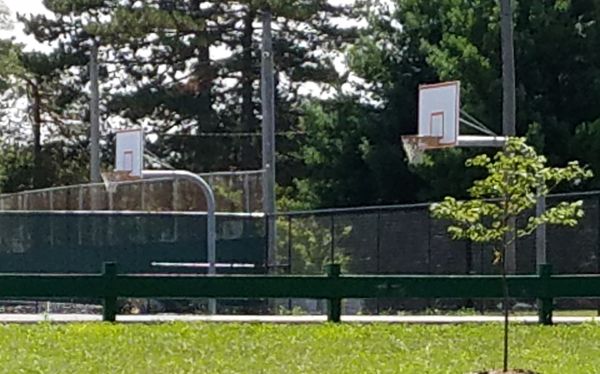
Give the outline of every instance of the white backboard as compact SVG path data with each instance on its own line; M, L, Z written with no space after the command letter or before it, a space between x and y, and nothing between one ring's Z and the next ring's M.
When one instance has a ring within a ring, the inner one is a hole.
M116 132L116 144L115 167L115 171L129 171L131 176L138 177L142 177L143 164L144 144L143 129L133 129L131 130L125 130Z
M439 137L439 145L443 147L456 145L458 141L460 106L460 82L456 81L435 84L419 85L418 136L430 136Z

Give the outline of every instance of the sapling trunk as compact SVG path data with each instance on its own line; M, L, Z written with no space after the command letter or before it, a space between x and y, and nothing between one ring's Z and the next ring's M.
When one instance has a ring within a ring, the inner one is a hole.
M509 317L509 293L507 279L507 264L506 257L509 243L512 238L506 233L502 237L501 259L500 263L501 267L501 279L503 291L503 304L504 326L503 349L503 372L508 372L508 363L509 349L508 345L509 323L508 315ZM503 215L503 219L504 227L509 227L509 232L511 231L508 205L511 197L506 193L504 194ZM511 182L507 175L503 178L507 185Z
M503 246L504 249L502 254L503 258L501 266L502 283L503 293L503 305L504 323L503 356L503 371L506 372L508 371L508 366L509 346L508 342L509 328L509 294L507 278L506 273L506 263L505 258L506 248L507 247Z

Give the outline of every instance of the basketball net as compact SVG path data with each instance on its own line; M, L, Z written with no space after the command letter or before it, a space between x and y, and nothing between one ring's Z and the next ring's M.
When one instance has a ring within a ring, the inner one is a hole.
M425 150L420 147L420 140L418 136L402 136L403 148L407 157L409 164L414 165L419 165L423 163Z
M406 135L402 137L403 147L408 159L409 164L416 165L422 164L424 161L424 155L426 150L444 148L448 146L440 143L442 136L420 135Z
M141 179L138 177L131 175L131 171L112 171L110 172L105 172L101 173L102 178L107 192L112 194L116 192L119 182L124 181L131 181Z

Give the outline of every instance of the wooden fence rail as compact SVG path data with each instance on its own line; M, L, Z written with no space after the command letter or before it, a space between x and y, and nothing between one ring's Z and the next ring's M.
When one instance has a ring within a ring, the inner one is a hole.
M104 321L114 321L117 313L117 298L301 298L326 299L328 320L334 322L340 322L341 299L358 298L460 298L481 299L502 297L501 276L457 275L341 275L339 265L328 265L324 276L204 275L118 274L116 263L105 263L101 274L0 274L0 298L12 297L21 298L45 297L52 298L96 298L104 300L103 317ZM552 275L550 265L541 265L536 275L517 275L508 277L509 294L511 298L529 298L538 300L539 323L552 324L553 298L591 298L600 297L600 275Z

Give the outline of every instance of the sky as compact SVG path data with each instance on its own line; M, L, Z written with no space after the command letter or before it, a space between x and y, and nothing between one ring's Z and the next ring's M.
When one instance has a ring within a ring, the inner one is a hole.
M4 2L13 12L32 13L38 13L43 12L45 8L42 4L42 0L4 0Z
M11 11L12 18L16 21L16 14L38 14L43 13L50 14L43 5L41 0L2 0L4 3ZM0 38L13 37L18 41L26 45L26 49L33 49L37 50L48 51L51 49L49 46L41 45L31 36L27 36L21 31L22 26L17 23L12 31L0 31ZM352 4L357 0L329 0L332 5L347 5Z
M52 14L43 7L42 0L0 0L10 9L12 18L15 22L13 30L7 31L0 31L0 38L13 38L17 42L24 44L26 50L34 50L46 52L50 52L53 48L49 45L44 45L39 43L31 36L27 36L22 32L23 25L16 22L16 14L39 14L41 13ZM300 94L312 96L329 96L332 92L324 93L316 83L307 82L300 90ZM342 54L341 54L333 60L337 69L342 73L347 70L346 64ZM216 59L225 58L230 52L225 50L221 50L219 46L211 51L211 56ZM352 4L357 0L329 0L332 5L347 5ZM350 82L359 79L352 74L349 78L348 83L343 86L345 91L352 90Z
M6 6L10 9L12 18L16 21L16 14L37 14L47 12L41 1L43 0L3 0ZM49 50L50 46L39 45L32 36L27 36L21 31L22 27L20 24L16 23L12 31L0 31L0 37L5 38L14 37L16 41L26 45L26 49L45 50Z
M38 43L32 36L25 35L22 31L22 24L16 23L16 14L39 14L41 13L52 14L43 7L42 0L0 0L10 9L11 15L15 22L13 30L7 31L0 31L0 38L14 38L16 41L25 45L25 50L36 50L46 52L50 52L52 48L50 45ZM310 94L323 95L316 84L312 83L307 83L301 89L301 94ZM226 58L231 52L218 46L211 48L211 56L215 59ZM334 63L338 71L342 74L347 70L343 55L341 54L334 59ZM348 5L352 4L357 0L328 0L332 5ZM346 22L342 21L342 25Z

